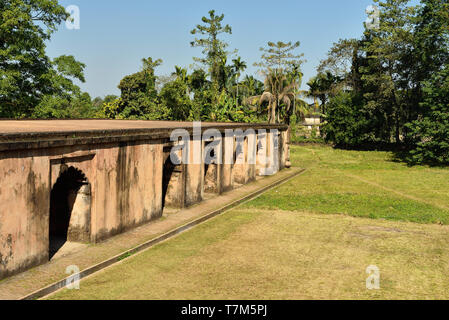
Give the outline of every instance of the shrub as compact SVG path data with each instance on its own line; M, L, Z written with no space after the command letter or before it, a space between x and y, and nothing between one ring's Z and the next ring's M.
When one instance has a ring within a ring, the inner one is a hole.
M375 124L369 114L368 110L364 107L362 98L351 92L341 92L330 100L327 105L325 117L325 122L322 127L322 133L325 138L326 142L330 142L340 147L357 147L369 144L372 145L380 142L375 133Z

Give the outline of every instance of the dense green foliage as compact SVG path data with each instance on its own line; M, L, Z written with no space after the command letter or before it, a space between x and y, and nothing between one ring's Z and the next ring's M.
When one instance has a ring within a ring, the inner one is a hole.
M449 62L449 0L422 0L419 6L411 6L409 0L375 0L380 10L380 24L378 29L366 28L363 37L359 40L340 40L330 51L327 59L322 62L318 69L319 73L316 78L309 82L311 95L319 99L327 122L323 129L327 140L339 146L356 147L395 145L411 152L406 159L415 163L449 164L447 115L448 111L447 88L447 66Z
M228 44L219 37L225 33L231 34L231 26L222 24L225 15L217 15L211 10L208 17L202 17L203 24L190 31L194 35L201 35L190 43L192 47L202 47L203 57L195 57L194 61L201 64L189 74L187 69L177 66L170 77L155 77L154 69L163 61L154 64L149 57L142 71L124 78L120 83L121 97L104 105L102 116L109 118L125 119L161 119L199 121L239 122L284 121L302 105L294 98L299 94L298 85L302 78L300 67L302 55L294 55L290 52L298 47L300 43L290 44L279 43L270 45L278 49L270 57L263 55L263 59L269 61L275 58L278 69L270 70L271 64L263 65L266 76L264 83L252 76L247 76L241 81L241 74L248 66L240 57L230 58L234 54L226 50ZM156 84L159 80L161 86L158 92ZM271 94L270 101L265 100ZM232 60L232 64L228 64L228 60ZM277 112L273 117L272 112Z
M30 117L34 109L44 97L47 101L52 99L46 95L56 94L65 88L65 75L72 72L76 68L70 68L66 71L60 68L67 64L68 57L61 57L52 63L45 53L45 43L56 29L57 25L67 18L66 10L55 1L47 0L1 0L0 5L0 117ZM59 71L54 69L59 67Z
M144 59L141 70L125 77L119 82L120 97L110 95L93 99L76 85L84 80L85 65L68 54L51 60L45 53L45 43L68 15L57 0L2 0L0 6L0 118L92 118L201 121L222 121L286 123L301 122L306 115L312 112L321 114L325 121L322 131L327 142L347 148L396 146L403 150L407 161L414 163L449 164L448 124L449 0L422 0L418 6L410 6L411 0L373 0L379 7L379 27L367 24L361 39L342 39L331 48L327 58L320 63L317 75L308 81L309 91L301 91L303 54L297 52L300 42L268 42L266 48L261 48L261 62L255 63L263 77L262 81L250 75L242 76L248 65L233 51L228 51L229 45L221 36L233 34L231 27L224 23L224 15L211 10L191 32L194 37L190 46L202 48L202 56L193 58L196 63L192 70L177 66L171 75L159 76L154 72L163 60ZM315 100L311 105L302 100L304 96Z
M203 48L203 57L194 58L195 61L200 63L207 67L209 72L214 89L223 89L226 85L226 76L227 70L226 65L226 61L228 54L226 50L228 44L220 39L219 36L224 33L232 34L232 28L228 25L222 26L222 22L224 18L223 14L219 16L215 15L215 11L211 10L209 13L209 17L203 17L202 19L203 25L198 25L191 32L192 36L198 34L204 36L201 38L196 38L191 43L191 47L199 47Z
M81 90L76 83L85 81L84 74L85 65L75 60L73 56L65 55L52 60L45 53L45 42L57 28L68 16L64 8L55 0L5 0L0 3L1 14L0 27L0 117L7 118L98 118L121 119L226 121L250 122L263 121L285 121L302 105L300 99L297 105L298 85L302 79L300 55L295 55L290 52L298 47L299 43L268 42L269 48L262 57L265 75L265 84L252 76L241 77L247 66L241 57L235 56L237 50L228 52L228 44L220 36L233 33L231 27L224 23L224 14L218 15L212 9L191 32L195 37L191 43L191 47L201 47L203 56L193 58L199 65L190 74L187 69L177 66L171 76L156 76L155 70L163 60L143 59L142 70L124 77L119 83L120 97L110 95L93 99ZM273 111L278 113L274 116L265 110L272 108L273 102L263 105L264 99L254 105L250 103L254 97L266 97L271 93L276 101ZM274 71L270 70L273 65L278 68ZM273 84L273 74L278 77Z
M247 100L249 104L256 104L260 112L267 112L268 123L285 123L290 124L290 118L294 115L300 115L306 103L299 98L301 92L299 88L301 84L303 75L301 71L301 66L304 61L302 60L303 54L295 54L294 52L300 45L299 41L294 43L290 42L286 43L280 41L276 43L268 42L268 48L259 48L262 51L261 62L253 64L261 68L261 72L265 78L264 85L265 89L263 93L257 96L252 96Z
M411 152L408 160L413 163L449 164L449 65L446 65L442 71L432 77L430 81L426 83L423 89L424 98L420 108L426 110L425 115L414 121L408 125L415 147Z
M53 68L48 71L48 78L52 88L53 92L43 95L40 101L32 112L31 117L36 118L76 118L93 117L95 110L92 108L91 99L88 93L83 93L78 86L73 83L74 80L85 81L83 72L85 65L75 60L73 56L61 56L52 61Z

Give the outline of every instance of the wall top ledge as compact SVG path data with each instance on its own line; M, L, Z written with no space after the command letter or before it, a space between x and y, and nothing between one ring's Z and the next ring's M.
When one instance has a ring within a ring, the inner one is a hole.
M171 132L175 129L185 129L191 134L193 130L193 122L155 121L131 120L103 120L93 119L91 120L0 120L0 151L24 149L47 148L81 144L107 143L152 140L169 139ZM201 127L203 132L208 129L214 128L224 132L225 129L241 129L245 130L251 128L255 130L262 129L277 129L281 131L287 130L289 126L282 124L226 123L222 123L202 122Z

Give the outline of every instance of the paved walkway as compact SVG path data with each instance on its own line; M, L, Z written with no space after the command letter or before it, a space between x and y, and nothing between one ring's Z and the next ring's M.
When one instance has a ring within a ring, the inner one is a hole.
M76 265L82 270L137 246L186 223L196 219L259 190L278 181L282 180L300 170L299 168L291 168L282 171L273 176L258 178L256 182L245 185L219 196L207 196L205 201L184 210L165 210L163 218L147 224L98 244L84 246L71 250L68 254L56 257L48 263L29 270L0 282L0 299L19 299L41 288L67 277L66 270L68 266Z

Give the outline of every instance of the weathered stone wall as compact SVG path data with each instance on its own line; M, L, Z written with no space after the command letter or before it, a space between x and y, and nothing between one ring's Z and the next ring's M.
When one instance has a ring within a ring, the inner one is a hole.
M96 171L93 201L92 230L91 241L99 241L161 216L162 212L162 185L163 163L163 146L162 141L142 141L137 144L131 143L124 143L105 149L99 149L95 158L96 162L95 167Z
M45 150L9 152L0 153L0 279L9 275L24 270L30 266L39 264L48 260L49 196L50 185L49 176L49 168L50 164Z
M97 242L161 216L162 212L162 144L150 140L136 144L129 143L46 149L40 149L21 151L0 152L0 278L25 269L31 265L35 265L48 261L49 243L49 220L50 192L58 177L62 165L79 169L87 176L90 186L91 208L83 207L81 200L83 193L77 194L69 231L69 240ZM77 216L77 211L89 211L90 218ZM90 234L86 234L87 229Z
M64 140L59 136L53 140L4 143L0 131L0 279L48 261L49 255L50 194L62 172L72 167L86 176L80 188L70 193L71 213L67 237L69 241L88 242L98 242L162 216L163 205L185 207L202 201L205 190L219 194L232 189L235 183L246 183L256 178L256 156L258 140L256 134L250 134L246 138L241 149L236 151L236 137L224 137L221 152L222 163L209 165L207 172L204 163L205 142L198 138L190 141L191 148L198 151L190 153L190 163L194 162L192 157L200 157L200 163L171 166L169 156L173 143L169 142L168 130L136 136L128 135L111 137L102 132L100 137L69 140L68 134ZM281 128L278 153L273 154L273 146L267 144L263 152L280 163L282 169L288 162L287 128ZM266 174L261 171L257 164L258 174ZM237 164L229 164L237 160Z

